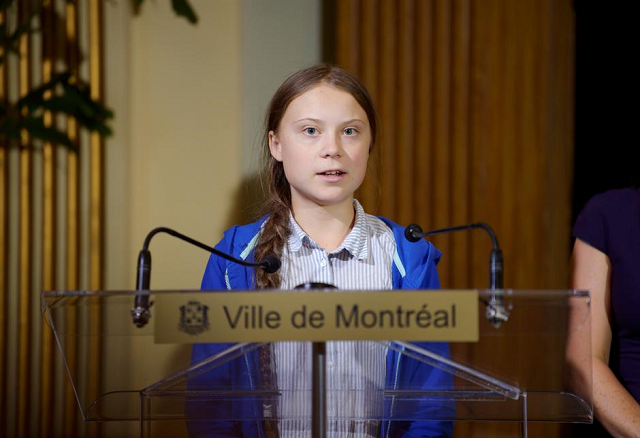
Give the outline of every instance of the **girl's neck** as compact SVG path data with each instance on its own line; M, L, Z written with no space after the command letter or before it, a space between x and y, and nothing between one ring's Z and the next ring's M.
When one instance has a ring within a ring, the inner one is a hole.
M328 252L331 252L340 246L353 227L355 220L355 210L353 204L353 197L338 204L327 206L292 206L293 214L295 219L298 224L307 234L307 235Z

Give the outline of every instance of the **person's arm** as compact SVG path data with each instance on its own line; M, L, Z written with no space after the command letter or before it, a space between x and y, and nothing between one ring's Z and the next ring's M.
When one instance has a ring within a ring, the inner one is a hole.
M571 260L572 272L572 289L589 290L591 294L592 360L593 386L593 399L596 417L611 434L616 437L640 437L640 406L626 389L622 385L608 366L612 336L611 323L612 314L611 309L611 292L610 288L611 266L607 255L579 239L576 239Z

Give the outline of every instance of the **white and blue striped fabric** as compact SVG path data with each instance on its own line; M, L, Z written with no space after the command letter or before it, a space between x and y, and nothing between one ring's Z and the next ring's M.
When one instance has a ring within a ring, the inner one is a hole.
M366 214L358 201L354 201L355 215L354 226L339 248L328 253L316 243L301 229L292 216L290 220L292 232L283 252L281 272L283 289L292 289L305 282L318 282L331 284L343 290L383 290L392 288L392 266L396 245L391 229L379 219L374 216ZM369 437L378 435L379 421L358 421L357 418L379 418L382 414L382 391L385 381L385 371L386 347L374 342L335 341L327 343L327 387L328 431L330 437ZM311 342L280 342L273 344L273 358L275 363L278 388L282 394L278 407L279 429L282 438L311 436L311 379Z

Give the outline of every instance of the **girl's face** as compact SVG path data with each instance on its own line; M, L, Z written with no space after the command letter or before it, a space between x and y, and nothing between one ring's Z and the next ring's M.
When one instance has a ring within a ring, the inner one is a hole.
M289 105L276 131L269 132L269 144L271 155L277 160L283 162L284 171L291 188L292 205L294 209L318 206L331 206L341 204L351 204L355 190L360 186L365 176L371 141L371 132L368 119L364 110L350 94L330 85L320 84L297 97Z

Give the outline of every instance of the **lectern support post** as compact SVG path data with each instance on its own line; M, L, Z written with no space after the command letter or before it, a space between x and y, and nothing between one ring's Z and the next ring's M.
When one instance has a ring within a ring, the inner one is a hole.
M325 342L313 342L312 349L312 372L313 384L312 395L313 399L312 404L312 438L325 438L327 425L326 396L326 346Z

